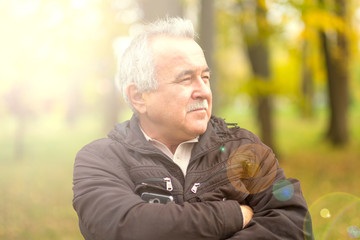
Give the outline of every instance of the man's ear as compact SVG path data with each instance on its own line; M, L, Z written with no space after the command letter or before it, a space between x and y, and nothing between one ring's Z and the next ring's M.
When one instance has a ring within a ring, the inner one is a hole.
M140 113L142 113L146 112L146 107L145 102L143 96L143 94L139 92L135 84L133 83L129 85L128 85L126 89L126 93L130 102L135 109Z

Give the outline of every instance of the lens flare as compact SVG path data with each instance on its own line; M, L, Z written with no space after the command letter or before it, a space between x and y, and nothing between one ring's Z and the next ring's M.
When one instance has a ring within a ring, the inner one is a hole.
M330 218L331 216L329 209L325 208L323 208L322 210L321 208L320 215L322 218Z
M242 192L254 194L262 192L273 184L276 176L277 169L276 159L274 155L266 148L262 145L258 144L246 144L242 145L232 152L231 152L227 162L227 174L228 178L233 186L238 190Z
M291 199L294 193L294 187L290 181L286 180L278 180L273 186L273 194L276 199L280 201L286 201Z
M360 198L351 194L342 192L335 192L323 196L314 202L309 208L312 220L313 230L315 239L348 239L352 238L359 239L360 235L359 225L360 219Z
M347 231L348 233L351 238L360 238L360 231L359 227L355 226L351 226L349 227L348 227Z

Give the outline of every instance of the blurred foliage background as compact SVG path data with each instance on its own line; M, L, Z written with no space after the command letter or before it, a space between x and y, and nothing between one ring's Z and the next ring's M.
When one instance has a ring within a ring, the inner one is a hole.
M308 202L313 222L316 239L360 239L360 190L358 186L360 161L360 57L359 53L360 0L11 0L0 2L1 23L0 54L0 147L0 239L82 239L77 224L77 217L72 208L72 168L76 152L88 142L105 136L115 123L128 119L132 114L120 98L114 80L118 56L131 38L143 27L142 23L166 16L181 16L192 20L199 34L199 42L203 48L213 73L212 86L215 102L214 113L230 122L235 122L259 135L275 152L288 177L297 178L301 181L304 195Z

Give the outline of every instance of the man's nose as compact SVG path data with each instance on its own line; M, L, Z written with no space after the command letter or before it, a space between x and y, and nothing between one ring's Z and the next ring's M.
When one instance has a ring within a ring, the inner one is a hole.
M193 98L195 99L199 99L199 98L203 99L207 99L211 97L212 93L211 92L210 83L208 79L205 79L205 80L200 77L198 77L194 83L194 89L192 95Z

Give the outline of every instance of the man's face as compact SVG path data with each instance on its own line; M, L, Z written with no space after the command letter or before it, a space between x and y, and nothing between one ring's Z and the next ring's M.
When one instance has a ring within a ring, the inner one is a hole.
M158 37L151 40L151 44L155 63L155 72L158 83L158 90L143 93L146 107L146 111L140 118L142 127L149 136L161 141L175 144L179 142L191 139L205 132L211 115L212 99L212 94L210 88L210 73L202 50L198 44L193 40L185 38Z

